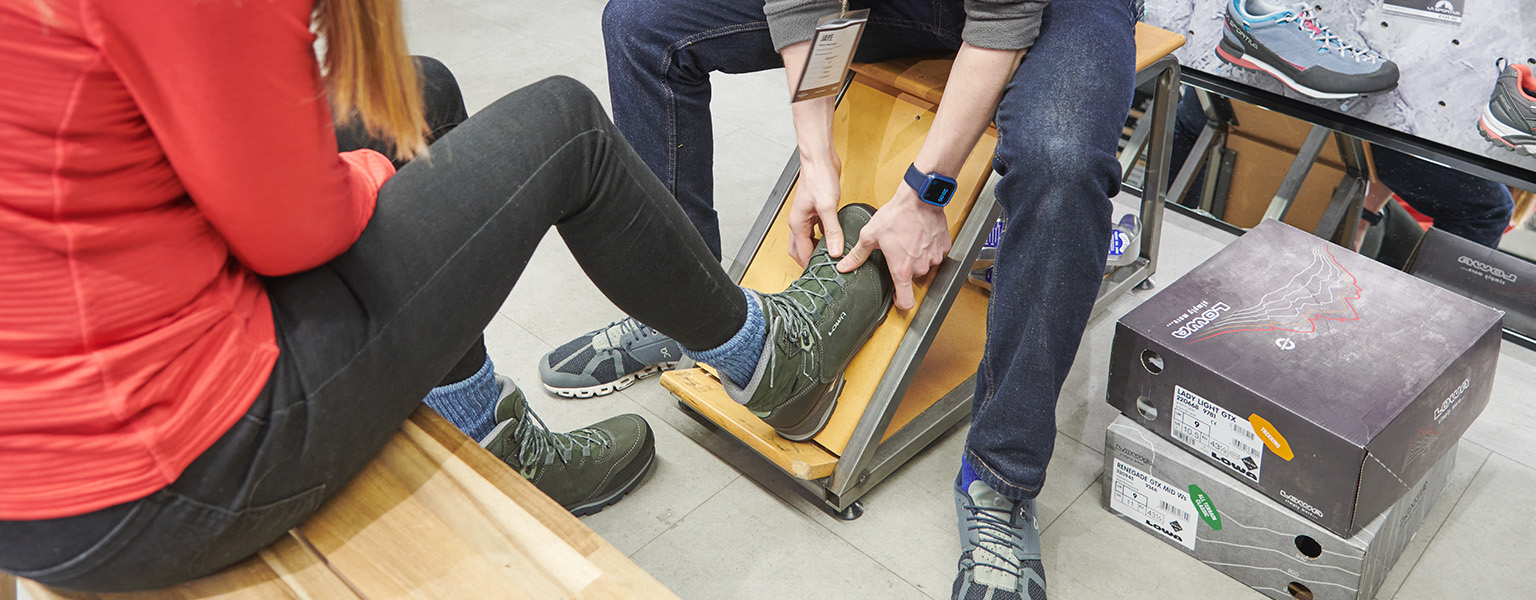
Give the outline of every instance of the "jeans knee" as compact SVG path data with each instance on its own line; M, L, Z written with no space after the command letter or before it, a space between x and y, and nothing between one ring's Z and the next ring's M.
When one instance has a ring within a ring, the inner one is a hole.
M1040 135L1011 143L1000 143L996 151L996 162L1001 175L1020 181L1027 181L1032 201L1050 202L1053 198L1076 199L1076 193L1085 190L1102 190L1106 199L1118 192L1119 166L1112 151L1094 144L1081 136L1065 135Z
M660 16L653 2L646 0L610 0L605 6L601 20L604 44L610 49L631 47L638 42L643 34L658 29L653 21Z

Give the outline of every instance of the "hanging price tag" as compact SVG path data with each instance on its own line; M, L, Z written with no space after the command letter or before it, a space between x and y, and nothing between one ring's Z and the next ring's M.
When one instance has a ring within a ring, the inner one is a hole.
M833 13L822 18L815 30L806 64L792 98L793 102L833 95L841 89L868 18L869 10Z

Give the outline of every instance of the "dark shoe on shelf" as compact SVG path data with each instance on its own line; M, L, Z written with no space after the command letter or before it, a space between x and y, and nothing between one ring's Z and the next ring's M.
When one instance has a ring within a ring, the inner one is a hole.
M1489 102L1479 121L1479 131L1486 138L1520 154L1536 156L1536 77L1529 66L1521 64L1510 64L1503 68Z

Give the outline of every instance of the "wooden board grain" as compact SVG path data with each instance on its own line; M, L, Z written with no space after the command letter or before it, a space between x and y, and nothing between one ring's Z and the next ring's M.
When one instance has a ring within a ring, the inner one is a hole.
M216 575L165 590L123 595L65 595L28 582L28 589L36 600L59 598L129 598L159 600L222 599L226 600L293 599L481 598L677 600L662 585L506 465L474 443L430 409L418 409L372 463L306 523L264 551Z

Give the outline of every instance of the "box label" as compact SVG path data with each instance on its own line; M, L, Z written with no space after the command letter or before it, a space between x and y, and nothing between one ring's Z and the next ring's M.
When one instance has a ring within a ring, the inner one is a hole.
M1111 508L1133 518L1191 551L1195 549L1197 528L1192 515L1193 504L1187 493L1116 458L1114 462L1112 485Z
M1173 404L1172 437L1199 453L1206 455L1256 483L1261 482L1262 445L1249 421L1179 386L1175 386L1175 395Z

